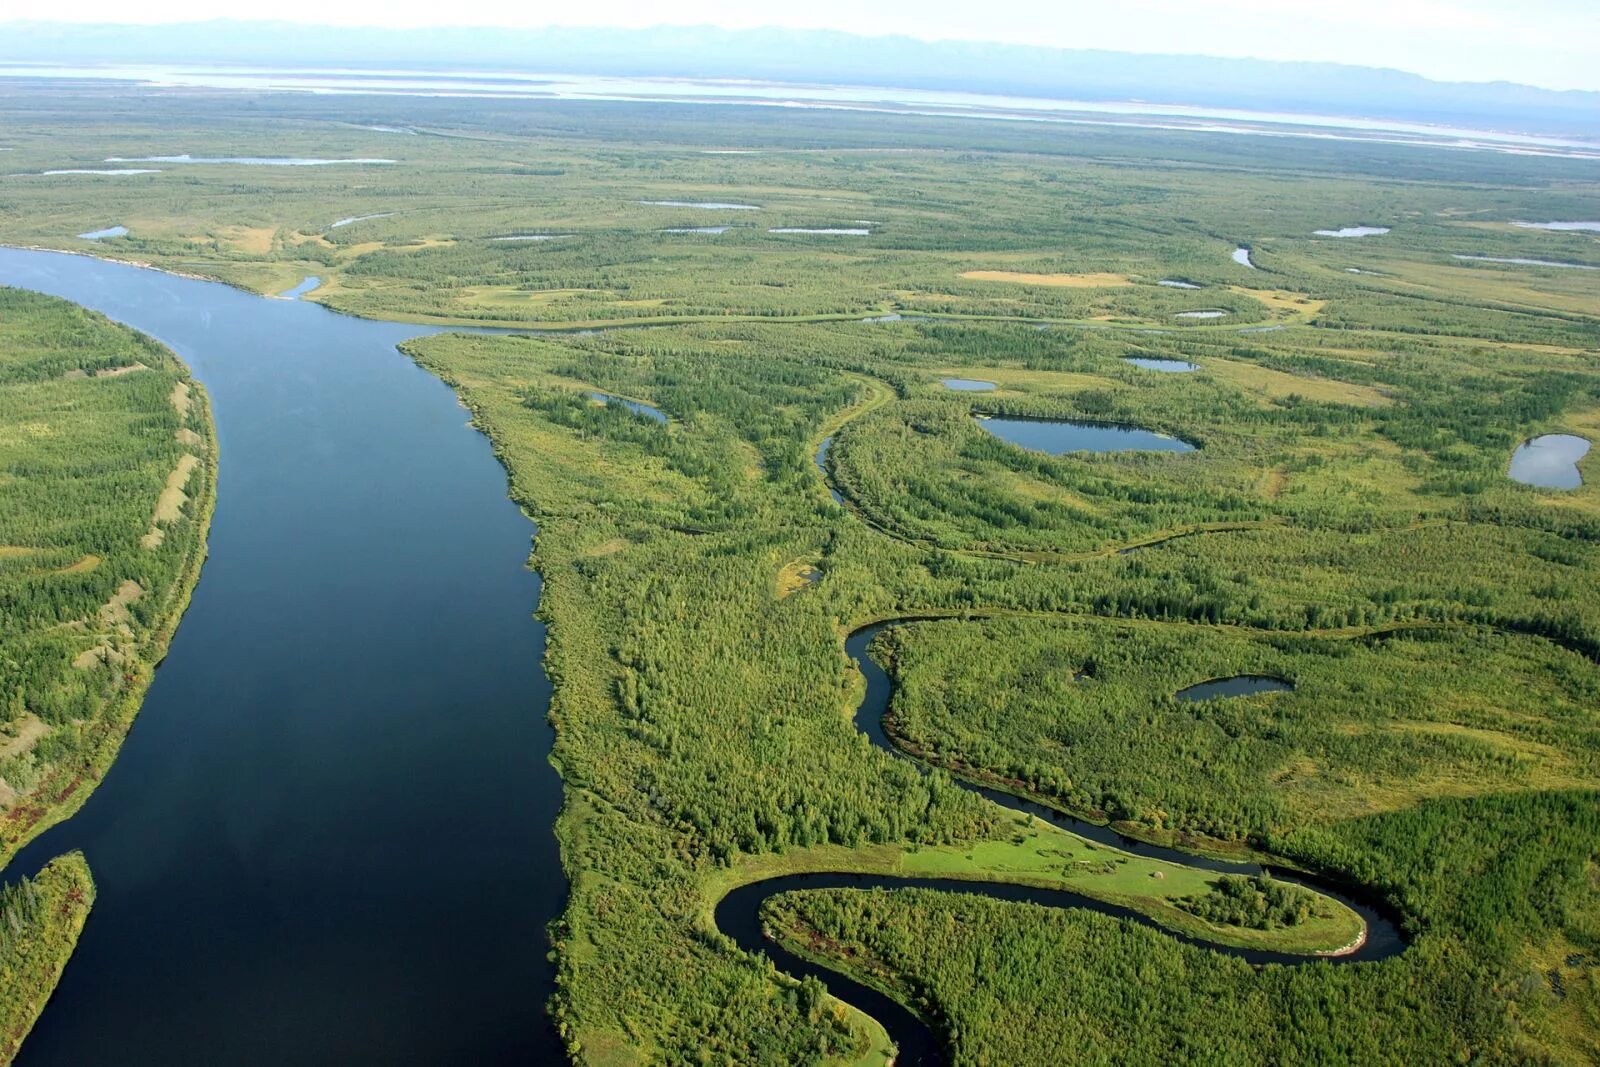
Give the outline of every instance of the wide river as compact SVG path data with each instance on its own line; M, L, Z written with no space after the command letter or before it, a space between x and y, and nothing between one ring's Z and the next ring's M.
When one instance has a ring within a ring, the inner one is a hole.
M220 443L218 498L203 578L118 760L81 811L22 850L5 874L31 873L62 850L83 849L99 886L97 903L59 988L23 1048L18 1064L532 1063L560 1060L561 1047L543 1012L554 985L544 926L562 910L567 889L552 831L562 796L551 765L538 577L525 566L534 527L507 497L506 474L449 389L395 350L396 343L429 329L346 318L314 305L252 296L231 288L79 256L0 249L0 283L63 296L152 335L176 350L210 392Z

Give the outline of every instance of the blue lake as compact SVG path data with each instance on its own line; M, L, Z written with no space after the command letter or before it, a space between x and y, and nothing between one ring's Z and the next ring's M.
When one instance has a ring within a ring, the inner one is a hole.
M1136 427L1064 420L1008 416L978 417L978 424L988 432L1020 447L1056 455L1072 452L1092 452L1101 453L1127 451L1190 452L1196 447L1175 437Z

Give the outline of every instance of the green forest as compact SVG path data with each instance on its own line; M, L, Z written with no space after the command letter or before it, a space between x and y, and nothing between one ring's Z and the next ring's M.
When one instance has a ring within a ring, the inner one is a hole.
M206 398L178 359L155 342L64 301L12 289L0 289L0 667L0 860L78 807L113 760L197 580L214 496L215 448Z
M51 861L33 876L23 876L0 887L0 1059L10 1063L57 984L94 902L95 888L82 853L70 852Z
M572 894L551 936L560 989L549 1009L576 1063L885 1063L882 1027L740 948L715 926L714 907L733 888L780 874L852 871L1078 887L1152 921L918 889L807 891L768 901L768 934L801 954L889 993L925 1019L958 1063L1592 1063L1600 1059L1600 449L1579 461L1580 488L1542 489L1507 477L1513 451L1545 432L1600 439L1600 296L1592 271L1470 262L1466 254L1600 264L1600 238L1515 228L1512 219L1597 217L1600 195L1582 161L1287 139L806 111L777 124L750 109L616 103L223 97L201 112L170 95L121 102L88 93L0 97L11 175L0 184L0 240L140 261L274 295L315 274L313 299L343 313L421 323L515 327L521 334L425 336L402 350L453 387L509 472L512 497L534 518L563 809L556 829ZM27 813L108 758L198 565L214 469L202 393L156 346L55 301L0 292L0 642L11 736L37 736L0 768L12 790L4 848L51 815ZM1330 951L1345 913L1330 898L1280 882L1181 869L1165 877L989 802L969 785L986 784L1149 841L1309 870L1385 903L1412 943L1381 962L1249 965L1218 945ZM1159 430L1195 450L1043 453L999 440L978 417L1007 415ZM365 169L186 166L124 179L44 181L28 173L158 152L395 158ZM890 619L871 650L895 685L885 726L900 756L873 746L852 720L864 688L845 635ZM1231 675L1271 675L1293 689L1190 703L1177 691ZM177 519L156 524L151 511L184 454L197 457ZM1392 227L1381 237L1325 239L1312 230L1358 222ZM759 213L655 206L661 200L742 202ZM868 221L866 236L772 234ZM1197 370L1163 374L1129 359L1185 359ZM597 392L654 406L666 421L594 399ZM75 235L116 223L130 234L93 243ZM980 393L945 388L950 376L994 384Z

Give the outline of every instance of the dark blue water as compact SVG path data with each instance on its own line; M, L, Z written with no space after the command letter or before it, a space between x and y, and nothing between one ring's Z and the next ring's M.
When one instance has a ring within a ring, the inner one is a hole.
M61 295L145 331L174 347L210 393L221 445L218 499L206 566L190 607L119 758L82 810L20 852L6 873L33 873L54 854L82 848L100 887L78 950L18 1060L19 1065L482 1064L549 1062L562 1054L542 1007L554 988L544 927L563 907L566 889L551 828L562 798L551 766L538 577L525 566L533 526L506 497L506 476L449 389L395 350L395 343L429 329L345 318L312 304L254 297L236 289L77 256L0 249L0 283Z
M1257 675L1240 675L1206 681L1183 689L1174 694L1176 699L1188 702L1198 702L1207 700L1251 695L1268 692L1293 691L1293 683L1276 677Z
M1196 447L1175 437L1136 427L1041 418L993 416L978 419L979 425L992 434L1020 447L1056 455L1079 451L1102 453L1124 451L1191 452Z

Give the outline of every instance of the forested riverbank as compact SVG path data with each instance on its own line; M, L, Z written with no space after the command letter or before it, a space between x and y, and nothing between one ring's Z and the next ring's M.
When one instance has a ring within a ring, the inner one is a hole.
M0 642L9 665L0 695L5 731L0 856L6 857L82 804L116 756L199 577L215 495L216 445L207 396L173 354L150 339L73 305L28 293L0 289L0 459L10 476L0 488Z

